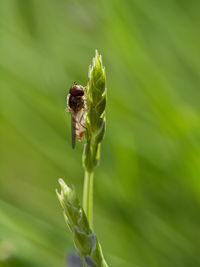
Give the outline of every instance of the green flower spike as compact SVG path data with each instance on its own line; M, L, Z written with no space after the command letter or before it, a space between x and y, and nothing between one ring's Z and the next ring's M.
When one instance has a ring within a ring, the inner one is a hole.
M103 138L105 131L105 114L106 98L105 75L105 68L103 67L101 54L100 56L96 49L96 54L93 60L93 65L89 67L89 82L87 96L87 108L88 112L87 113L85 127L86 125L86 135L87 141L85 145L83 156L83 165L85 169L88 173L92 173L94 169L97 165L99 160L99 156L100 144Z
M89 224L85 213L78 199L77 198L74 190L68 187L62 179L58 179L61 187L61 194L56 190L57 195L63 209L65 219L73 235L74 244L81 259L84 267L108 267L105 261L103 256L101 247L98 241L96 235L92 231L89 226Z

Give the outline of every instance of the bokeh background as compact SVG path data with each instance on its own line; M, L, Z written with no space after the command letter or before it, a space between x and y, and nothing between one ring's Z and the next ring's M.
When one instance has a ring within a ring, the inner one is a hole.
M83 172L81 160L83 144L79 143L74 151L71 147L70 114L65 112L68 90L75 80L84 86L87 82L88 67L97 48L102 55L107 75L108 98L107 107L107 131L102 145L100 166L96 169L94 195L95 230L101 242L105 256L111 267L195 267L200 266L200 108L200 15L200 1L172 0L102 0L98 1L82 0L0 0L0 266L33 266L50 267L65 266L66 253L73 251L73 244L70 233L65 224L60 206L55 193L58 178L62 177L69 185L73 183L81 199L83 180Z

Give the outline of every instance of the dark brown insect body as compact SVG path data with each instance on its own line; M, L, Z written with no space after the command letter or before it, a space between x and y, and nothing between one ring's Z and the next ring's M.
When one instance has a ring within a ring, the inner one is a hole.
M72 146L74 149L75 145L75 138L76 138L80 141L81 141L85 131L85 116L84 118L85 112L85 94L84 87L75 83L75 85L74 86L70 88L69 93L67 100L67 104L69 108L69 110L72 116L72 122L71 126L72 130Z

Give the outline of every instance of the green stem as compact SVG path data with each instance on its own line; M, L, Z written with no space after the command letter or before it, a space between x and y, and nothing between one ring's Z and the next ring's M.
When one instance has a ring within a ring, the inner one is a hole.
M93 229L93 172L89 173L90 172L85 171L84 183L83 192L83 208L85 212L89 222L90 228Z

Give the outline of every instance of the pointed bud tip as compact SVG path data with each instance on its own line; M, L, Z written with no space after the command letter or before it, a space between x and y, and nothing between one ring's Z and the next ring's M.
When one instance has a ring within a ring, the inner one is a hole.
M56 190L55 190L58 197L61 197L61 194L59 193L57 187Z
M102 65L102 55L99 55L99 59Z
M56 193L59 201L62 207L64 208L63 199L61 194L57 192L59 191L56 189Z
M62 178L59 178L58 181L60 185L61 185L65 184Z
M61 187L61 196L64 197L64 195L68 196L72 191L73 190L69 187L67 185L62 178L61 179L60 177L58 181Z
M93 57L92 66L92 70L96 69L94 70L98 71L100 70L103 71L102 68L103 70L103 65L101 53L100 55L97 49L95 51L95 56Z
M99 54L98 50L96 48L95 50L95 56L98 56Z

